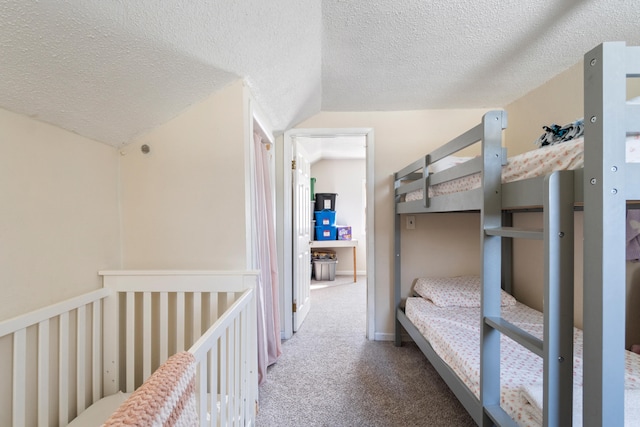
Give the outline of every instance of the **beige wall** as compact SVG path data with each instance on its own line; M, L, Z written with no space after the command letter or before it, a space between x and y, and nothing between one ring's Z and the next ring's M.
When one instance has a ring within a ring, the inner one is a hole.
M583 117L583 64L580 62L548 82L505 107L508 114L508 127L504 134L510 156L537 148L533 143L543 132L542 126L554 123L562 125ZM542 310L543 281L542 246L541 242L517 240L514 245L515 266L514 271L514 295L526 304L538 309ZM634 343L640 343L640 263L627 263L627 347ZM576 212L575 217L575 308L574 319L577 326L581 327L583 318L582 289L583 268L582 255L583 217L581 212ZM542 214L517 214L514 220L515 226L542 226ZM640 95L640 80L629 80L628 91L628 98Z
M118 157L116 149L24 116L0 109L0 193L2 197L0 210L0 320L8 318L101 287L101 282L97 274L97 270L120 268L120 238L118 200Z
M375 329L377 338L391 339L394 329L393 294L393 278L394 212L392 174L434 148L441 145L461 132L479 123L482 115L486 110L472 109L468 110L440 110L395 112L321 113L298 125L299 128L373 128L375 133L374 149L375 171L374 185L375 199L371 204L375 210L375 279ZM429 274L460 274L476 271L479 265L479 230L477 214L442 214L418 219L415 230L403 230L403 260L407 260L402 277L403 295L408 295L413 281L417 276ZM447 228L453 232L449 235L442 232Z
M122 180L123 256L124 267L130 269L246 269L245 179L245 160L243 108L243 84L238 81L191 108L175 118L136 140L125 149L121 158ZM150 154L142 154L140 147L146 143L150 148Z
M366 238L364 217L365 213L363 180L366 176L366 160L348 160L324 159L311 165L311 176L317 179L315 186L315 193L337 193L336 200L336 224L352 226L352 239L357 240L356 257L357 264L356 269L359 274L366 274ZM335 248L338 261L337 274L353 274L353 248Z

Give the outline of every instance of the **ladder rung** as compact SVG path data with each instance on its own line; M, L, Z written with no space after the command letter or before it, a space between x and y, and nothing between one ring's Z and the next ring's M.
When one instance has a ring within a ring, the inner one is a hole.
M485 233L488 235L515 238L534 239L543 240L543 233L542 229L531 229L512 227L499 227L497 228L491 228L485 229Z
M543 357L543 341L534 336L500 317L485 317L485 323L495 329L507 336L519 344L541 357Z

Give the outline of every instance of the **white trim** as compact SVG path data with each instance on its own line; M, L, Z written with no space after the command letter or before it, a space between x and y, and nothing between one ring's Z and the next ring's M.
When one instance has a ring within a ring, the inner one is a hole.
M282 241L279 247L279 254L282 254L281 291L283 298L282 337L288 339L293 335L292 314L292 236L291 231L292 217L291 212L292 206L290 165L292 157L292 142L294 137L347 136L366 136L367 221L367 318L366 335L368 339L377 339L375 332L375 251L374 179L374 132L372 128L312 128L310 129L292 129L284 133L283 141L282 174L281 196L278 201L282 206L282 212L278 212L282 219L279 224L282 228Z
M255 203L255 182L254 178L255 170L255 162L253 146L253 100L248 89L245 85L243 88L243 124L245 171L245 249L245 253L246 259L245 264L246 268L255 268L257 265L256 257L257 259L255 237L256 233L254 215L253 215Z
M259 134L270 143L274 143L273 131L262 111L253 97L248 87L245 84L243 88L244 122L245 170L245 221L246 233L245 237L246 243L246 267L250 269L254 268L258 265L257 256L257 234L254 210L256 201L255 176L255 169L256 161L253 146L254 139L253 138L254 132Z

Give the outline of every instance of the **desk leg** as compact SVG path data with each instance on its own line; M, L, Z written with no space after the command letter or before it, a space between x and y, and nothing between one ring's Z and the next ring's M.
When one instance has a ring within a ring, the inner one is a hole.
M354 273L354 284L357 280L357 273L356 266L357 268L356 261L356 248L354 245L353 250L353 255Z

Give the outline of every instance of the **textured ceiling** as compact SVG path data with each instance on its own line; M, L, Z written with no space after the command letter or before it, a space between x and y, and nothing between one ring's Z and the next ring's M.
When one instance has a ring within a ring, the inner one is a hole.
M28 115L117 147L170 119L238 78L244 79L275 129L284 130L320 111L355 111L504 106L581 60L583 53L602 41L619 40L640 45L640 1L620 0L597 1L545 0L534 2L515 0L453 0L446 2L427 2L420 0L215 0L107 0L5 0L0 3L0 107Z

